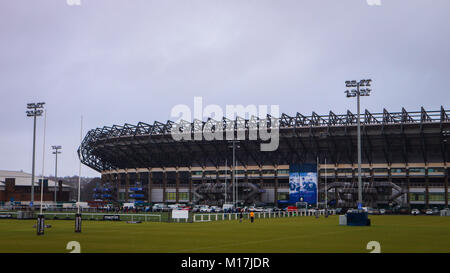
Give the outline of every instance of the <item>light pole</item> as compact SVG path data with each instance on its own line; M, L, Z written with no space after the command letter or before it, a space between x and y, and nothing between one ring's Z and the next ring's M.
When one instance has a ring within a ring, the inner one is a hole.
M37 116L41 116L43 112L42 108L44 107L45 102L42 102L38 103L28 103L27 105L27 109L31 109L26 111L27 116L29 117L33 117L34 121L33 132L33 142L32 163L32 167L31 188L31 193L30 206L33 211L34 207L33 209L34 199L34 191L35 169L35 154L36 132L36 118Z
M82 140L83 128L83 116L81 116L80 136L80 147L78 151L79 159L80 160L79 165L78 187L78 197L77 208L77 212L75 216L75 232L80 234L81 230L82 218L80 210L80 205L81 207L80 201L81 177L81 158L82 154L81 149Z
M327 183L327 167L326 163L327 164L326 158L325 156L324 162L325 178L324 176L325 180L325 217L328 217L328 207L327 205L328 201L327 192L328 194Z
M229 146L229 148L232 148L233 154L233 163L232 161L233 167L233 172L232 189L232 193L233 205L236 206L236 204L238 196L238 190L236 172L237 174L236 169L237 165L235 153L236 152L236 148L240 148L240 146L235 144L240 142L238 141L233 140L232 142L232 146Z
M45 157L45 151L46 131L46 119L47 111L45 111L44 118L44 124L43 145L42 166L42 171L40 185L40 192L41 190L40 197L40 212L38 216L37 225L37 235L44 235L45 221L45 217L43 214L43 201L44 187Z
M227 177L228 173L227 168L228 167L227 164L227 159L225 159L225 197L224 204L227 204Z
M57 150L60 150L62 148L59 144L58 146L52 146L53 152L54 155L55 153L55 177L54 194L54 201L56 207L57 197L57 181L58 183L57 172L58 156L61 152Z
M371 87L371 79L366 80L361 80L358 82L355 80L345 82L347 88L355 88L357 89L346 90L345 93L348 98L353 97L357 97L357 139L358 161L358 208L362 207L362 189L361 166L361 144L360 121L360 96L369 96L372 89L366 88L360 89L360 87Z

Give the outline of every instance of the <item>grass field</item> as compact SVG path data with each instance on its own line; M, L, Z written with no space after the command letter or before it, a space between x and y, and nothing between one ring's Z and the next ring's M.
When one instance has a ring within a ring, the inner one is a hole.
M68 252L65 245L70 241L78 241L81 245L81 252L185 252L200 252L204 253L221 252L231 253L244 252L350 252L369 252L366 248L368 241L378 241L381 245L381 252L450 252L450 217L430 216L371 216L372 226L364 227L339 226L337 215L328 218L300 217L269 219L257 219L255 223L232 221L224 221L197 223L170 223L148 222L140 224L129 224L125 222L83 221L83 232L79 234L74 233L74 221L58 220L47 220L45 224L52 224L51 228L45 229L45 236L37 236L34 227L35 221L27 220L0 220L0 252Z

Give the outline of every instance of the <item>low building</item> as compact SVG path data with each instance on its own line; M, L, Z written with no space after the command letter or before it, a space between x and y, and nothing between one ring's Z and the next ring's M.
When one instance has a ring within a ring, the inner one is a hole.
M21 202L25 204L29 204L31 197L31 174L20 171L10 171L0 170L0 203L12 202ZM58 182L44 178L43 201L54 201L55 187L56 185L56 198L57 202L66 202L70 200L71 187L64 184L60 179ZM41 199L40 176L36 176L34 183L34 199L35 203Z

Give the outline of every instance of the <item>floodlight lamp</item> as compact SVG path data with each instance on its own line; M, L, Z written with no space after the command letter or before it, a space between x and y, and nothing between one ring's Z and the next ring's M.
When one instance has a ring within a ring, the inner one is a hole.
M361 92L362 92L361 95L364 96L370 96L370 93L371 89L367 88L366 89L362 89Z

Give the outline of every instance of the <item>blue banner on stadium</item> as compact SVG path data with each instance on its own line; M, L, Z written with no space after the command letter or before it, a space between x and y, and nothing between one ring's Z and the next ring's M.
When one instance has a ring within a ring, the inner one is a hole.
M289 176L289 184L290 188L289 195L289 203L303 202L307 202L309 204L316 204L317 200L317 164L308 164L294 164L290 165Z

